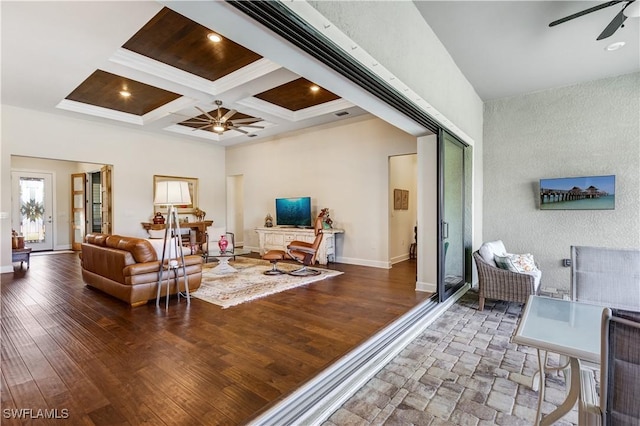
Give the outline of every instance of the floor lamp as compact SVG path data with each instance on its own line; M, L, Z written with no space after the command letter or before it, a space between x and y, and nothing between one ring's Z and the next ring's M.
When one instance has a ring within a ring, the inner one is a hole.
M168 309L169 302L171 273L173 271L177 289L178 301L181 294L179 287L179 280L178 275L179 269L182 269L186 295L182 295L186 298L188 305L190 302L190 297L185 263L183 249L181 242L181 232L175 205L185 205L192 204L187 181L162 181L156 183L154 205L161 206L167 206L168 210L167 219L165 225L165 233L159 273L158 274L156 306L159 306L159 302L164 271L167 270L167 279L166 308ZM168 256L167 263L165 266L165 257Z

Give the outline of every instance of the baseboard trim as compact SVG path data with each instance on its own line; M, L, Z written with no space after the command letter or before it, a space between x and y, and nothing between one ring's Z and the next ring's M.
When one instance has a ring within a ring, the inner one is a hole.
M378 268L389 269L392 267L391 262L387 261L380 261L363 259L342 257L337 257L335 262L340 263L349 264L363 266L374 267Z
M470 285L466 284L445 302L439 304L432 298L417 306L368 340L282 400L248 423L252 425L268 426L275 425L317 425L323 422L427 327L439 317L469 289Z
M416 291L428 292L435 293L437 290L437 285L432 283L422 282L418 281L417 283L416 281Z

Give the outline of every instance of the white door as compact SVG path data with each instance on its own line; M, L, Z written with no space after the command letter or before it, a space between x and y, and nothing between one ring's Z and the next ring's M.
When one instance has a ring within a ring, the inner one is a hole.
M53 177L51 173L45 173L12 171L12 229L16 231L25 237L25 245L35 251L53 250L53 220L54 216L53 205Z

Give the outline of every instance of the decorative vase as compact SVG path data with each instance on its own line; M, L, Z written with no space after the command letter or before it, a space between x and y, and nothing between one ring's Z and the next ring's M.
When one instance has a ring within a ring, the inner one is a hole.
M218 240L218 245L220 250L220 254L224 254L228 245L228 241L225 236L226 235L221 235L219 242Z
M165 219L160 212L157 212L154 217L153 219L153 223L156 224L163 224L165 223Z

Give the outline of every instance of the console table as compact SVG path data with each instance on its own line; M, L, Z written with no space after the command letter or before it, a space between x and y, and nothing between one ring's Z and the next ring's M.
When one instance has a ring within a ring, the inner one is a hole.
M260 227L255 229L259 236L259 241L260 255L263 255L266 251L273 250L282 250L286 252L287 246L290 242L295 240L313 243L315 238L314 229L310 229L287 227L279 227ZM323 236L316 258L320 264L325 265L330 261L335 261L335 234L344 233L344 230L340 229L331 228L329 229L323 229Z
M202 251L202 245L207 242L206 234L207 232L207 228L213 224L213 220L204 220L206 221L194 222L180 222L180 229L189 229L195 231L195 245L199 247ZM142 222L141 224L145 230L164 230L166 226L165 224L156 224L152 223Z

